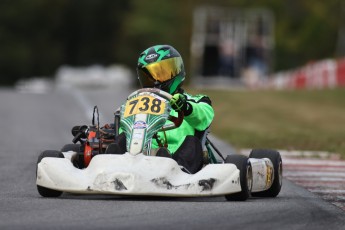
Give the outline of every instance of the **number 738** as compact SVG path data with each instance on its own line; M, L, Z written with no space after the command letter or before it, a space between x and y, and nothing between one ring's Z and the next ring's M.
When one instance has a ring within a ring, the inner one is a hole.
M145 113L149 114L158 115L163 113L165 108L165 103L163 103L160 99L150 96L139 96L137 97L129 100L126 104L124 116L125 117L131 116L140 113Z

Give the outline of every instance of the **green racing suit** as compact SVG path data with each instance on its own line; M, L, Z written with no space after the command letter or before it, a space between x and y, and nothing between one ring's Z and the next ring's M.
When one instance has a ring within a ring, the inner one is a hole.
M167 131L162 131L157 134L158 139L153 139L152 144L152 148L156 149L160 147L158 143L159 141L162 146L165 142L168 144L167 148L171 154L174 154L181 145L187 135L198 136L198 133L202 135L205 130L209 127L214 117L214 111L211 105L211 101L207 96L203 95L197 95L193 96L186 93L183 93L186 97L190 107L188 111L185 115L182 123L180 127ZM177 116L177 112L172 109L170 115ZM166 122L171 122L170 120Z

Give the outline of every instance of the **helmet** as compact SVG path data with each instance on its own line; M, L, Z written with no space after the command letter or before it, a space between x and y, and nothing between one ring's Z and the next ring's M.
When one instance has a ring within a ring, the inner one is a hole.
M167 45L157 45L151 47L147 49L141 53L138 60L137 71L138 76L141 87L146 88L159 88L171 94L175 93L182 85L185 78L185 71L183 61L181 56L176 49L171 46Z

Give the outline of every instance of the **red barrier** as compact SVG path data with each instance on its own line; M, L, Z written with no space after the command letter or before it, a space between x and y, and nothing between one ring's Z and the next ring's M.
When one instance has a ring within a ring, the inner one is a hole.
M331 59L323 60L309 64L300 68L296 70L281 72L283 73L278 73L271 77L271 81L269 83L270 87L281 89L316 89L314 88L320 89L324 88L345 87L345 58L336 61Z
M345 86L345 57L344 59L338 60L337 65L337 85L340 86Z
M299 71L293 76L294 80L292 88L301 89L306 88L307 84L307 75L303 72L305 71Z

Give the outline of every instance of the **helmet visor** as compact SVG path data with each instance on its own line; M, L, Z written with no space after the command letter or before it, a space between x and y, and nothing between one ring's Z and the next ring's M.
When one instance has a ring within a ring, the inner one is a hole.
M181 73L182 70L183 72L183 62L181 57L173 57L175 58L166 59L159 62L151 63L146 66L142 68L138 69L138 76L142 87L153 87L159 84L170 80Z

